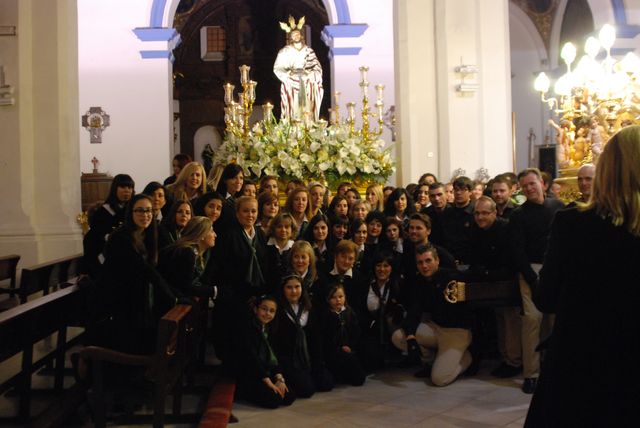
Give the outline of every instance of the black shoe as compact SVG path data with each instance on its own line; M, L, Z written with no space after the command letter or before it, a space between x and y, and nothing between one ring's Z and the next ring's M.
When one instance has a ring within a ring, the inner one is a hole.
M503 362L495 369L491 371L491 375L498 378L508 378L513 377L517 375L522 372L522 366L512 366Z
M239 421L239 419L231 413L229 416L228 422L229 424L238 423Z
M426 364L418 371L414 373L414 377L419 378L426 378L430 377L432 368L431 365Z
M538 378L525 378L522 387L522 391L526 394L532 394L535 390L537 383Z

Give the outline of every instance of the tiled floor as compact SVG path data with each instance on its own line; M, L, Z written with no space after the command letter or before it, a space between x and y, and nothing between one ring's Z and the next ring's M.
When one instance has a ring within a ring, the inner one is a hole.
M284 426L301 427L425 427L443 428L456 427L522 427L531 396L523 394L520 390L521 379L497 380L488 375L489 365L483 365L478 375L471 378L463 378L446 387L435 387L424 381L415 379L408 370L394 369L369 377L363 388L340 386L328 393L318 393L310 399L299 399L289 407L275 410L262 410L245 403L235 403L233 412L241 421L234 427L280 427Z

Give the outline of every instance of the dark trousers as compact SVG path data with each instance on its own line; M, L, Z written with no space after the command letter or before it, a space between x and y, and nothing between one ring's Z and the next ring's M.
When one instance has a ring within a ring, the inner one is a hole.
M292 389L282 397L266 386L261 379L238 379L237 390L237 394L252 403L261 407L273 409L282 406L289 406L295 401L296 395ZM271 380L275 383L275 379Z

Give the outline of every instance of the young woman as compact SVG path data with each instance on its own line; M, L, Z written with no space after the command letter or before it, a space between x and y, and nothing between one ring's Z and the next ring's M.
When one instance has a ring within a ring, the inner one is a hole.
M305 291L314 302L318 299L322 300L322 296L318 293L317 278L317 270L315 254L310 244L306 241L299 240L295 242L291 249L289 260L289 271L294 273L302 278L303 282L302 284Z
M204 168L199 162L191 162L182 169L175 182L167 187L167 189L171 195L173 200L192 200L202 195L207 191L207 187L205 178L206 176Z
M194 204L194 215L206 217L210 219L215 229L215 224L220 218L224 201L223 197L215 191L210 191L197 199Z
M338 186L336 190L336 197L337 195L341 196L345 196L346 192L352 187L352 183L348 182L341 182Z
M298 236L301 237L304 233L311 218L311 206L309 202L310 198L308 190L303 187L298 187L291 191L288 195L285 207L285 211L292 215L298 226Z
M349 231L349 220L347 216L343 215L339 216L334 216L330 217L330 222L331 226L328 241L329 252L333 254L334 247L342 240L347 238Z
M276 299L270 296L260 296L255 302L255 306L248 322L243 322L243 326L234 335L234 354L233 365L235 370L237 389L237 394L257 405L267 408L275 408L292 404L296 397L287 385L273 347L270 325L276 316L277 308Z
M279 192L278 182L277 177L273 176L265 175L260 179L259 188L259 195L266 191L270 192L277 196Z
M258 198L258 218L257 222L266 236L268 234L270 222L277 216L280 210L279 202L277 194L275 194L269 191L265 191L260 194Z
M356 201L361 199L359 192L355 189L351 188L346 191L344 196L347 200L349 207L351 207Z
M366 244L370 246L374 249L378 249L387 245L387 240L384 232L386 225L386 219L383 213L379 211L372 211L367 214L365 221L367 228L367 239Z
M166 214L168 210L166 194L166 190L164 186L157 182L150 182L141 192L151 197L153 202L154 217L158 222L162 220L164 214Z
M246 179L243 182L242 189L241 187L240 194L243 196L250 196L256 198L257 196L257 188L256 184L252 180Z
M318 214L311 219L311 220L303 238L306 241L310 243L315 254L317 271L326 273L332 257L329 251L328 239L329 237L329 221L326 215Z
M134 194L134 188L135 184L132 178L126 174L118 174L113 178L108 195L105 201L94 213L89 216L89 221L90 229L83 239L83 243L84 253L82 271L91 277L96 279L101 271L104 260L104 254L103 254L105 243L109 234L123 223L125 216L125 206Z
M374 184L367 187L366 192L366 199L369 203L372 211L378 211L382 212L384 209L384 198L382 186L378 184Z
M294 242L291 238L296 234L297 230L296 223L292 216L288 213L279 213L271 222L269 228L267 246L267 262L268 270L266 273L267 286L270 291L276 293L281 280L288 268L289 253Z
M311 217L321 213L325 212L327 207L326 203L327 199L327 190L325 186L317 182L315 182L310 184L308 188L310 197L311 213Z
M153 204L150 197L142 193L133 197L127 207L123 225L112 233L105 247L105 264L98 282L95 299L98 305L93 313L103 312L111 315L104 334L98 333L97 343L123 352L143 354L154 352L157 326L160 317L175 304L176 298L155 267L157 259L156 224L153 218Z
M308 295L302 284L303 280L298 274L289 274L282 279L280 293L280 303L277 317L278 321L277 332L275 339L275 350L282 368L284 377L297 396L303 398L310 398L317 391L330 391L333 387L333 378L324 365L321 352L321 335L319 321L319 312L314 308Z
M394 262L393 255L389 252L384 251L376 253L373 259L373 274L369 282L366 298L366 310L362 325L366 327L363 333L363 361L365 368L369 371L374 371L384 366L385 355L389 346L391 335L395 329L400 328L403 319L404 311L401 300L401 287L398 281L398 277L393 266Z
M193 210L190 202L186 200L176 200L172 206L167 216L163 218L158 229L158 246L160 250L176 242L180 237L181 230L183 229L192 217Z
M485 189L485 184L482 182L478 180L474 180L473 183L472 192L472 196L473 200L477 200L482 196L483 196Z
M215 246L216 235L212 227L212 222L208 217L196 216L191 219L183 229L180 237L177 241L161 251L159 256L158 269L177 296L188 297L196 296L210 298L215 297L215 289L212 283L212 278L205 275L206 269L209 259L209 250Z
M419 184L416 188L414 192L414 199L416 211L420 212L428 206L430 202L429 199L429 185L425 183L423 184Z
M403 223L402 233L407 225L409 216L415 212L416 212L413 200L405 188L400 187L393 190L385 204L384 214L388 217L394 217Z
M356 200L350 207L349 216L352 221L358 219L359 219L364 221L367 215L371 210L370 206L368 202L364 200Z
M172 163L173 174L165 179L163 184L166 186L175 183L181 171L188 163L192 162L192 158L189 155L181 153L177 153L173 158Z
M330 287L327 294L328 307L325 311L324 317L322 322L324 358L329 370L337 381L344 382L353 386L360 386L364 384L367 375L356 354L361 334L356 314L347 304L345 289L343 285L338 284Z
M340 195L336 195L332 200L329 206L329 215L333 215L338 216L343 215L348 216L349 206L346 197Z
M216 191L224 197L225 201L220 220L219 220L223 230L230 228L235 221L236 204L235 206L236 199L240 194L244 180L244 173L242 167L237 164L233 163L225 166L222 172Z
M364 277L368 277L369 273L372 254L368 250L366 245L367 235L367 225L362 219L357 219L352 222L351 227L352 235L351 240L357 245L357 252L354 265L354 269L357 269Z
M386 247L392 253L394 260L393 264L395 271L402 275L401 268L402 258L404 250L401 228L402 228L402 223L394 217L386 217L386 225L384 231L387 244L382 248Z

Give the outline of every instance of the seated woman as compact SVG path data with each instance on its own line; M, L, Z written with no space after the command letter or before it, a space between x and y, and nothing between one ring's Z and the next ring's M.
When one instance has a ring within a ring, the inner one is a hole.
M179 200L174 202L168 214L160 223L158 230L158 248L162 249L176 242L180 237L181 230L183 229L192 217L192 207L190 202L186 200Z
M360 328L356 314L347 304L344 285L338 284L329 288L327 295L328 308L324 309L324 316L322 320L323 344L323 353L325 361L329 370L337 381L344 382L353 386L362 386L366 379L366 374L356 354L360 339Z
M191 201L204 194L207 190L206 176L204 168L199 162L190 162L181 170L175 182L167 187L167 189L173 201L180 200L186 200Z
M263 191L258 197L258 218L257 222L266 236L269 230L269 225L271 221L281 211L277 194L275 194L269 191Z
M126 174L118 174L113 178L107 198L104 202L93 214L89 216L89 223L90 229L83 239L83 243L84 253L82 263L82 271L94 279L98 277L104 262L104 257L103 250L109 234L111 233L124 222L125 214L125 206L132 197L134 193L134 188L135 184L132 178Z
M373 275L369 281L368 290L364 304L366 308L362 316L363 336L363 364L368 371L374 371L383 367L390 342L391 334L400 327L404 316L404 308L401 302L401 288L398 277L393 267L393 255L389 252L383 251L375 254L373 261Z
M275 338L275 350L288 384L299 398L310 398L317 391L330 391L333 387L333 378L324 365L321 353L319 313L312 305L309 297L302 285L303 278L296 274L288 274L283 279L281 284L277 331Z
M170 208L167 204L167 194L165 186L164 186L157 182L150 182L145 187L142 192L143 193L151 197L153 202L154 216L155 220L159 223L162 219L164 215L168 214L168 209Z
M220 194L215 191L211 191L206 193L197 199L194 204L194 215L207 217L210 219L215 230L217 221L218 221L221 215L224 200Z
M294 392L289 389L273 348L270 325L276 315L277 309L277 303L275 298L268 296L261 296L255 301L255 305L248 321L244 320L233 336L234 351L233 366L236 378L237 389L236 394L259 406L267 408L275 408L292 404L296 397Z
M196 216L191 219L183 229L180 238L174 243L160 251L158 269L178 297L190 297L215 298L215 288L212 283L213 278L205 274L209 258L209 249L215 246L216 235L212 228L212 222L208 217Z
M133 197L127 207L124 224L111 235L105 247L105 264L99 280L95 298L96 306L94 313L111 314L104 330L97 331L97 343L119 351L140 354L152 353L155 349L156 331L159 319L176 303L176 297L155 267L157 258L156 233L156 225L153 219L152 201L147 195L141 194Z
M267 288L276 294L282 277L288 270L289 254L294 242L291 238L296 234L297 230L295 221L291 215L287 213L280 213L270 222L266 252L268 270L266 274Z
M328 241L329 235L329 220L325 215L320 213L312 218L303 237L304 240L310 243L315 254L316 262L316 267L318 271L324 274L328 271L327 267L330 265L333 256L329 251Z

